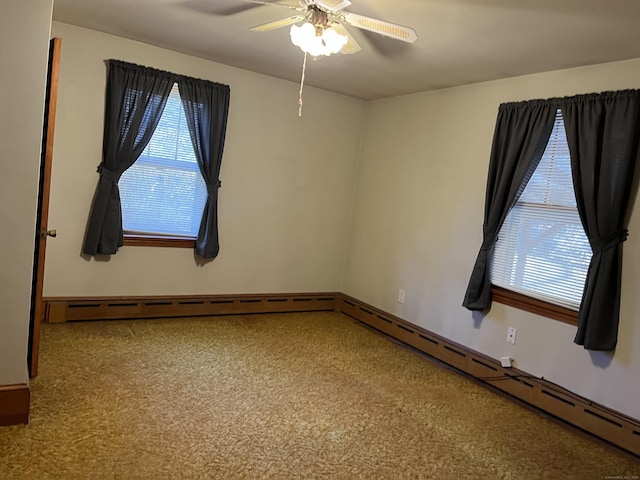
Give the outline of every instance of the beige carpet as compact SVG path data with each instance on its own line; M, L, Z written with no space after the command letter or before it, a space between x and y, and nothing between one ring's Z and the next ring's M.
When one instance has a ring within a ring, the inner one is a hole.
M32 384L32 420L30 425L0 428L0 479L520 479L573 479L640 478L640 465L631 457L555 423L508 400L335 313L318 313L77 323L44 326L39 377Z

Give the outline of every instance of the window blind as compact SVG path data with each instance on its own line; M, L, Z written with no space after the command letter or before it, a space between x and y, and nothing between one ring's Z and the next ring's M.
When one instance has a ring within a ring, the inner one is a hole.
M175 83L168 99L160 121L149 143L139 158L121 177L119 184L122 206L123 228L126 233L196 238L207 196L207 190L196 160L177 85Z
M587 271L592 253L577 211L571 173L570 157L562 115L558 109L550 138L542 158L515 206L510 211L501 229L493 254L491 266L491 281L495 285L574 310L579 309Z

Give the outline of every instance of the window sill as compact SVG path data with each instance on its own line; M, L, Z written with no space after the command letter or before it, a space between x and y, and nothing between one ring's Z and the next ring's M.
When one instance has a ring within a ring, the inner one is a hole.
M157 247L184 248L195 248L195 239L176 237L163 237L139 235L124 234L124 246L134 246Z
M577 326L578 322L578 312L564 307L559 306L496 286L492 286L492 299L499 303L510 306L532 313L540 315L566 323Z

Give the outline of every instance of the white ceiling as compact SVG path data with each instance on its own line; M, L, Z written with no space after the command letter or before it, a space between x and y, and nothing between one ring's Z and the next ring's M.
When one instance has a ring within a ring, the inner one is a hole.
M415 44L408 44L350 27L351 34L362 45L362 51L353 55L333 55L308 63L305 83L316 87L364 99L376 99L532 73L640 57L640 0L352 0L352 5L345 10L414 28L419 36ZM89 28L296 82L300 81L303 53L290 43L288 27L268 32L251 32L248 27L290 16L293 12L281 6L249 5L240 0L54 0L54 20Z

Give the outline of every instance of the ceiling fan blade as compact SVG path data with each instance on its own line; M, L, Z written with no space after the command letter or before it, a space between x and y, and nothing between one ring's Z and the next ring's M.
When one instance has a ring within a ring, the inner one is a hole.
M269 31L280 28L290 25L294 24L305 19L305 16L300 15L296 15L291 17L262 24L256 26L250 27L250 30L262 32Z
M340 51L340 53L345 54L353 54L359 52L361 49L361 47L342 24L338 23L334 23L331 25L338 33L347 37L347 42Z
M310 5L314 4L330 12L335 13L344 9L352 4L352 2L348 0L306 0L308 1L303 0L303 3Z
M230 16L242 13L261 6L279 6L300 11L306 11L298 0L202 0L179 0L189 9L201 13L219 16Z
M265 0L239 0L244 3L261 5L274 6L281 6L297 10L306 10L301 7L299 0L271 0L273 1Z
M412 44L417 38L416 32L411 28L395 24L348 12L342 12L339 16L350 25L355 27L373 32Z
M246 2L239 2L230 0L226 1L218 2L214 5L210 0L184 0L183 4L188 9L200 13L218 16L230 16L238 14L260 6L261 5L257 4Z

